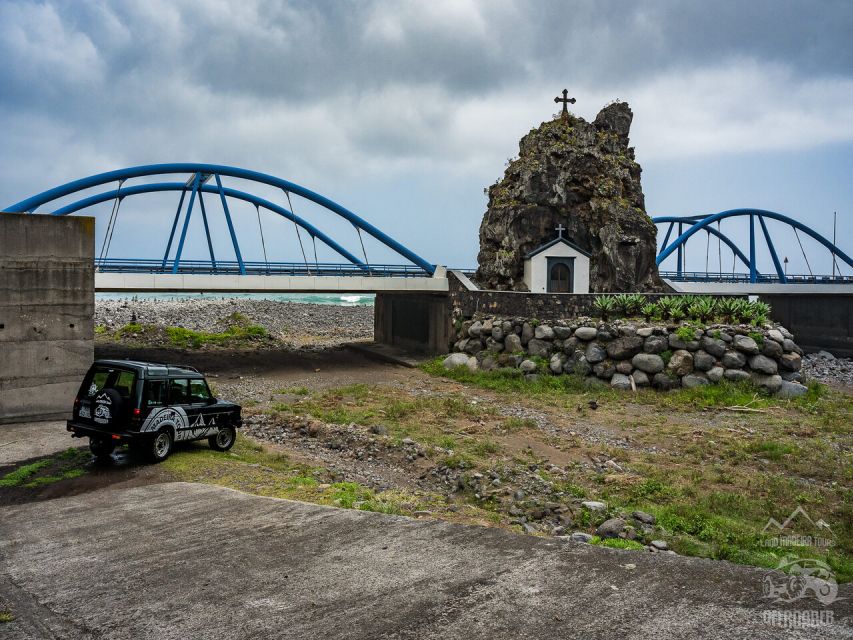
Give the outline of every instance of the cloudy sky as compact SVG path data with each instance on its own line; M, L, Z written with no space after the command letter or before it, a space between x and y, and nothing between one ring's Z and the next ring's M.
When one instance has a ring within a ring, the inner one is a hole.
M518 138L556 112L552 98L565 87L579 100L572 110L588 119L615 97L629 102L635 113L631 139L642 167L648 213L687 215L748 206L786 212L831 237L833 211L838 211L838 245L853 254L853 3L848 0L754 0L750 2L434 0L429 2L205 0L50 1L0 0L0 207L71 179L115 168L159 162L198 161L242 166L287 178L340 202L433 262L462 267L475 264L478 228L486 203L483 189L502 175L506 159L516 155ZM143 196L123 203L109 253L116 256L162 257L177 199L172 196ZM300 256L292 226L268 212L261 216L269 260L290 260ZM355 252L361 249L353 229L302 200L292 205ZM255 208L235 206L241 243L249 257L263 259ZM790 257L790 272L807 271L794 235L779 227L779 252ZM220 211L210 202L218 256L232 258ZM187 257L205 257L200 222L194 215ZM398 260L368 239L367 254L372 262ZM816 250L809 254L813 271L830 271L829 256ZM704 241L689 253L690 266L705 269ZM103 235L111 207L93 208ZM723 255L723 270L731 269L730 253ZM320 259L337 259L320 247Z

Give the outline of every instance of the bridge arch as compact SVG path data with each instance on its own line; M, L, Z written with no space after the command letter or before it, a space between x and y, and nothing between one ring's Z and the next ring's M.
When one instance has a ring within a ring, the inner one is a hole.
M759 274L756 263L756 246L755 219L757 218L779 279L783 283L787 282L787 277L780 262L765 222L765 218L776 220L784 223L796 230L801 231L821 244L834 256L853 268L853 260L833 243L806 225L788 216L775 212L759 209L742 208L729 210L706 216L687 216L683 217L663 216L652 218L655 224L671 224L655 262L659 265L674 252L681 252L688 239L702 229L718 237L725 242L750 270L750 282L756 282ZM726 218L749 217L750 226L749 249L749 257L745 256L729 238L710 225ZM689 224L689 228L667 245L674 224ZM681 271L681 262L679 261L679 275Z
M186 192L190 190L190 202L175 262L175 270L180 262L180 253L196 194L204 192L219 194L222 202L241 272L245 272L236 237L227 207L226 196L250 202L290 219L354 264L366 265L324 233L289 210L269 201L245 192L223 187L221 181L221 175L277 187L287 195L296 194L319 205L351 223L357 230L365 232L430 275L434 273L436 267L356 214L330 199L300 185L268 174L231 166L201 163L171 163L138 166L101 173L63 184L6 207L6 212L32 213L46 204L75 193L112 182L119 182L119 189L82 199L54 211L53 215L65 215L111 199L122 199L129 196L158 191L181 191L182 195L172 232L173 236ZM134 178L156 176L166 174L191 174L188 183L160 183L124 187L124 182ZM216 186L204 184L211 176L215 178ZM206 222L203 200L199 202ZM209 245L210 238L205 224Z

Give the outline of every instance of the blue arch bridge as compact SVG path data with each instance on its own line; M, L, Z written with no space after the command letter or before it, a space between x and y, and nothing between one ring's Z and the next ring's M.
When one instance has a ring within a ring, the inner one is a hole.
M50 215L70 215L103 203L113 204L101 251L96 258L96 289L112 291L283 291L434 292L447 291L446 270L426 260L345 207L305 187L271 175L235 167L195 162L139 166L102 173L61 185L6 207L5 212L40 213L39 208L49 208ZM853 284L853 260L836 245L803 223L779 213L757 209L736 209L711 215L678 217L666 216L652 218L663 238L657 259L662 275L678 290L735 292L739 293L831 289ZM109 245L123 202L131 197L164 192L174 192L178 200L162 258L109 257ZM260 211L292 221L301 251L302 261L274 262L246 258L241 250L229 202L248 202L257 209L260 228ZM305 198L349 223L357 232L361 251L353 253L321 229L294 212L292 196ZM809 272L789 275L777 252L766 221L793 230ZM217 201L227 227L233 253L226 258L215 254L208 209L210 200ZM187 259L184 255L192 215L201 216L209 258ZM802 237L831 254L832 274L813 274ZM369 261L363 236L372 237L401 259L396 265ZM224 183L230 179L281 192L280 203ZM743 248L720 223L748 222L748 244ZM692 255L701 251L704 238L705 270L687 270L688 242ZM317 241L341 257L336 263L317 260ZM131 183L135 180L158 176L181 176L181 180ZM732 269L723 269L722 246L732 258ZM769 269L759 269L759 253L769 254ZM712 240L717 251L716 269L711 269ZM82 193L97 188L106 188L97 194ZM675 258L676 269L663 270Z

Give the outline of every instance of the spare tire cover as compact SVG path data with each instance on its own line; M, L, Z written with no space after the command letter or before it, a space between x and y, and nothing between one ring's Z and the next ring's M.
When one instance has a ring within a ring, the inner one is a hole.
M107 388L98 393L93 400L93 420L96 424L104 426L112 426L118 423L122 415L123 403L123 398L117 390L112 388Z

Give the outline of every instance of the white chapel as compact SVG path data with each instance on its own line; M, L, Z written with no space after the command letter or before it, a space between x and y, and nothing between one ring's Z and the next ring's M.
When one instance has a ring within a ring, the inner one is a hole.
M556 229L558 237L526 254L524 261L524 281L531 293L589 293L590 269L590 254L563 236L564 227L560 224Z

